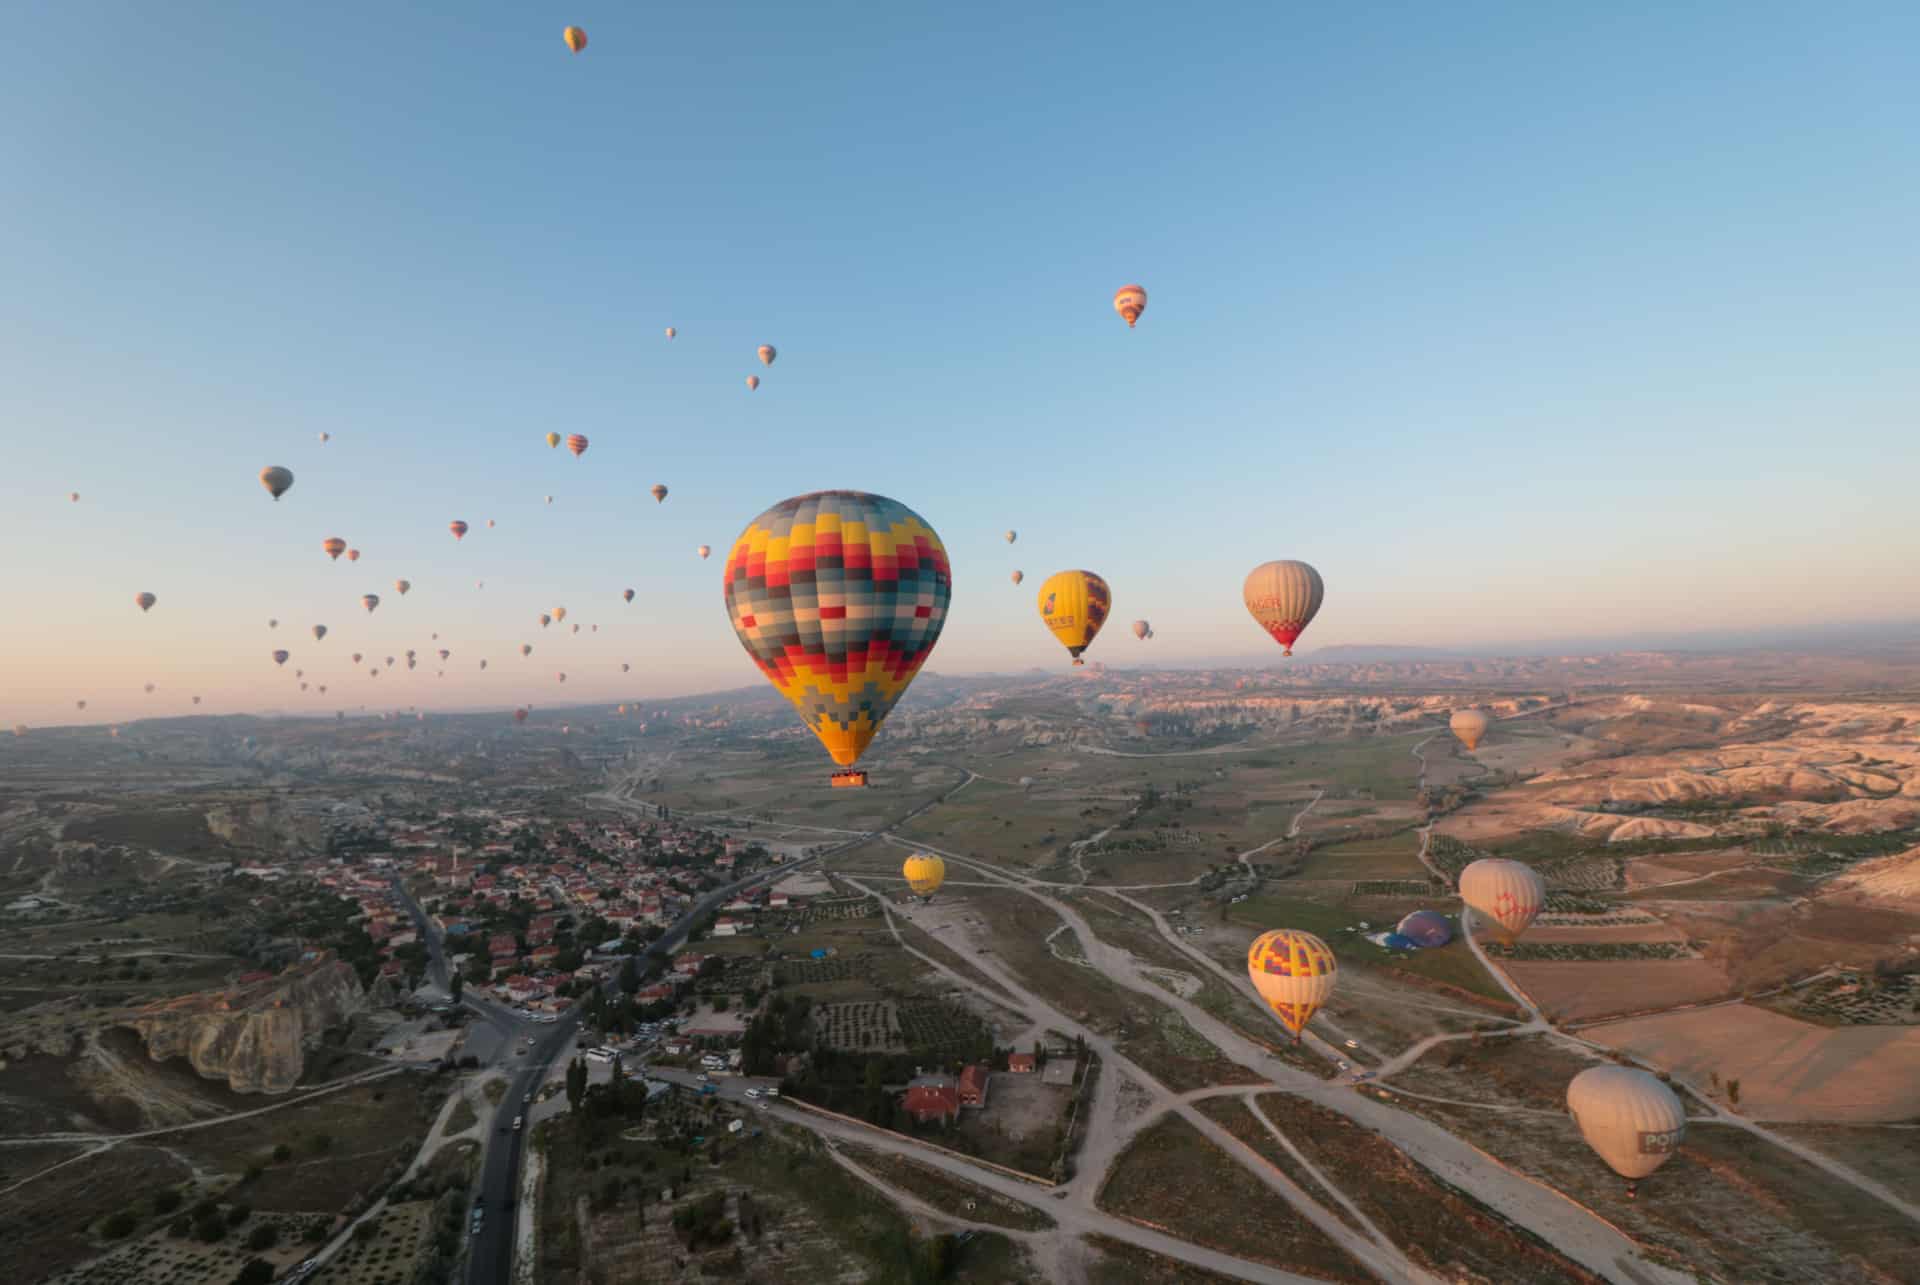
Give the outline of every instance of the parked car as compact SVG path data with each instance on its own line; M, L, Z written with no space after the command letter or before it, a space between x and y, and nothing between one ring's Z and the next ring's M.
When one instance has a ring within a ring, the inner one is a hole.
M524 1120L524 1116L516 1116L512 1127L515 1131L519 1131L523 1127Z

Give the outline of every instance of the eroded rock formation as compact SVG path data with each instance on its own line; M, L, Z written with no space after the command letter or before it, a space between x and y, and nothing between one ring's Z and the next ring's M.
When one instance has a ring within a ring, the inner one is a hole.
M202 1077L225 1080L234 1091L279 1094L292 1089L301 1075L307 1050L315 1045L326 1028L341 1023L366 1006L366 996L351 966L326 956L266 978L250 977L227 989L192 994L141 1009L127 1022L145 1038L148 1055L157 1061L184 1056Z

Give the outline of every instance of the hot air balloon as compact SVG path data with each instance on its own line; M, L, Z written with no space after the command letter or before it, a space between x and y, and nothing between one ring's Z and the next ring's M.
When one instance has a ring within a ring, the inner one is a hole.
M144 613L150 610L157 600L154 594L147 592L140 592L135 597L135 602Z
M360 663L363 658L363 654L359 652L354 652L351 656L351 661L356 665Z
M436 655L444 662L450 658L450 649L439 649Z
M630 604L635 595L635 591L631 588L626 588L623 592L622 596L624 601Z
M394 582L394 588L401 596L405 596L411 587L410 581L405 579L399 579Z
M564 622L567 613L565 606L556 606L552 611L552 617L557 622Z
M575 54L579 53L587 46L588 38L584 30L576 26L567 26L563 32L563 38L568 48Z
M1476 709L1456 710L1451 716L1449 724L1450 730L1465 746L1470 753L1476 750L1478 744L1485 734L1489 724L1485 715Z
M318 433L318 439L320 444L324 445L330 441L332 435L328 432L323 431Z
M945 870L944 861L937 855L916 853L908 857L903 864L902 871L912 893L924 899L929 899L938 889L944 881Z
M148 694L152 694L155 690L155 684L148 682L144 686L144 691Z
M78 503L80 499L80 493L76 492L70 492L69 499L71 503Z
M276 502L293 485L294 477L291 471L281 466L269 466L260 471L259 480Z
M598 629L597 623L590 625L590 632L594 632L597 633Z
M1248 974L1256 990L1298 1043L1309 1020L1334 990L1339 969L1331 949L1317 936L1295 929L1278 929L1263 934L1251 943L1248 953Z
M277 618L270 618L268 622L270 630L278 627L278 622Z
M563 439L559 433L550 431L544 435L544 439L547 445L551 448L556 448Z
M1500 935L1510 943L1524 933L1545 903L1545 888L1540 876L1529 866L1510 860L1486 858L1471 862L1459 875L1459 891L1465 905L1496 923Z
M944 626L952 584L949 560L941 540L924 519L894 499L856 491L826 491L788 498L755 518L735 541L724 568L724 597L734 631L765 677L790 701L842 770L833 777L834 785L864 785L867 777L853 767L928 657Z
M1102 628L1110 612L1111 598L1109 586L1099 575L1082 570L1057 572L1042 584L1038 597L1039 611L1047 627L1068 650L1076 666L1085 663L1079 658Z
M1283 648L1283 654L1290 656L1293 643L1315 617L1323 602L1324 584L1318 572L1304 562L1285 560L1263 563L1248 574L1243 586L1243 600L1251 615Z
M520 648L520 654L524 657L529 656L533 647L529 644L522 644Z
M463 538L469 528L467 523L462 520L454 520L449 523L449 529L457 541Z
M76 700L76 709L83 711L87 708L87 701L84 699Z
M1147 293L1144 288L1136 284L1122 286L1116 293L1113 299L1113 307L1132 329L1147 305Z
M321 683L317 689L320 694L325 694L327 691L327 685Z
M623 673L630 672L630 663L622 662L621 669Z
M120 734L120 730L117 726L109 729L109 733L112 738L118 739Z
M709 558L711 551L711 546L704 544L698 546L696 552L701 559L705 560Z
M495 519L488 519L486 524L489 529L495 528L496 524Z
M545 503L550 506L553 502L554 497L550 494L545 496Z
M331 559L336 561L346 550L346 544L344 540L338 537L330 537L323 541L323 550Z
M1143 619L1132 622L1131 628L1136 639L1144 640L1151 636L1151 628L1149 622Z
M1628 1198L1635 1196L1638 1181L1652 1174L1671 1157L1685 1139L1686 1117L1682 1103L1667 1085L1645 1070L1616 1065L1597 1065L1582 1071L1571 1080L1567 1090L1567 1107L1588 1146L1628 1182Z
M518 724L522 724L527 720L528 714L528 710L524 708L516 708L513 714L514 721Z
M538 617L539 622L542 628L546 628L551 624L552 618L548 613L541 613Z
M362 596L361 601L364 608L370 613L374 611L379 604L380 600L378 596L373 594L367 594Z
M749 375L745 381L750 391L756 390L760 385L760 378L756 375Z
M417 666L417 661L414 657L410 656L406 660L406 666L409 671L414 670Z
M415 649L409 648L405 650L404 654L407 659L412 660L416 655ZM392 663L390 659L388 663Z
M1017 540L1017 531L1011 529L1005 532L1005 539L1008 544L1014 544Z
M580 625L576 622L571 628L571 633L577 635L580 630Z
M1023 571L1016 569L1011 574L1011 582L1016 586L1022 583L1024 579L1024 575Z
M16 738L23 738L27 733L27 726L23 723L15 724L12 730L13 734Z
M583 455L589 444L588 438L584 434L574 433L567 436L566 441L569 451L577 458Z
M558 672L557 677L558 681L564 684L567 680L567 675L563 672Z
M672 326L665 327L665 337L672 341L677 335L677 328Z
M669 492L668 487L663 484L655 484L650 489L650 493L657 502L663 502Z
M304 691L308 690L308 684L304 682L300 682L300 690Z
M347 557L350 562L357 562L360 558L360 551L356 548L350 548L347 552Z
M479 661L479 667L482 671L486 670L488 666L488 662L485 658Z
M316 641L323 640L328 632L328 627L323 624L318 624L312 627L312 634Z
M1417 947L1429 949L1445 946L1452 938L1452 927L1447 917L1433 910L1419 910L1410 913L1400 920L1395 931L1406 938Z
M777 356L776 349L770 345L760 345L757 350L757 355L763 366L770 367L774 362Z

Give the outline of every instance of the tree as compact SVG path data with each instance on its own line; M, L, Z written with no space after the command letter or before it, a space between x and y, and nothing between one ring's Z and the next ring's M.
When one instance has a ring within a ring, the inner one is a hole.
M584 1061L577 1057L569 1063L566 1074L565 1087L570 1113L577 1113L587 1086L587 1071Z
M1739 1105L1741 1094L1741 1081L1737 1078L1727 1080L1726 1086L1728 1098L1731 1104L1735 1106Z
M183 1199L180 1190L169 1187L154 1192L151 1198L152 1212L157 1215L169 1214L179 1208Z
M456 971L450 976L449 990L452 1002L457 1004L461 1001L464 987L464 977Z
M233 1280L232 1285L268 1285L274 1278L274 1268L265 1259L253 1258L247 1262Z
M271 1248L278 1240L279 1234L277 1226L269 1221L262 1221L252 1228L247 1238L247 1247L257 1252Z
M628 955L623 961L618 982L620 989L630 996L640 988L640 974L636 956Z
M119 1239L131 1233L138 1224L138 1218L131 1209L121 1209L104 1220L100 1229L102 1235L109 1239Z

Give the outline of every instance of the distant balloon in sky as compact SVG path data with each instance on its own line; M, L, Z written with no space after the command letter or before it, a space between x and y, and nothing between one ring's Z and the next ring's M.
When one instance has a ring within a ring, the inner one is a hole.
M1476 709L1456 710L1451 716L1449 724L1450 730L1464 745L1469 753L1473 752L1487 731L1488 721L1485 715Z
M760 386L760 378L756 375L749 375L745 381L750 391L755 390Z
M561 435L557 432L549 431L544 435L544 439L547 445L551 448L556 448L562 440Z
M1459 891L1464 904L1496 924L1501 936L1510 943L1525 932L1545 904L1545 888L1540 876L1529 866L1513 860L1485 858L1471 862L1459 875Z
M843 771L835 774L835 784L864 785L864 775L851 770L927 659L945 624L952 582L949 560L940 538L922 517L894 499L857 491L841 490L804 494L780 502L753 519L734 542L722 579L730 624L763 675L792 705ZM811 566L812 591L804 601L790 594L792 568Z
M580 631L580 625L576 623L571 626L571 634L577 635Z
M557 677L558 681L564 684L567 680L567 675L563 672L558 672Z
M350 562L356 562L360 559L361 555L360 551L356 548L350 548L347 552L347 557Z
M1567 1090L1567 1107L1587 1144L1616 1172L1628 1180L1630 1196L1636 1183L1662 1166L1684 1141L1687 1120L1684 1107L1672 1089L1648 1071L1619 1065L1597 1065L1583 1070L1570 1081Z
M272 651L272 657L276 665L283 666L290 657L290 653L283 649Z
M156 596L149 592L140 592L135 597L135 602L144 613L150 610L157 600Z
M711 548L709 545L703 544L698 546L697 551L698 556L703 560L709 559Z
M276 502L290 487L294 480L292 471L280 466L270 466L263 469L259 476L262 484Z
M360 663L363 658L363 654L359 652L355 652L351 654L351 661L356 665Z
M450 658L450 649L438 649L437 654L440 660L444 662Z
M623 600L628 603L631 603L635 595L635 591L630 588L625 588L622 594Z
M553 620L560 622L564 622L568 610L563 606L556 606L552 611Z
M483 671L487 669L488 665L488 661L482 658L479 662L479 669Z
M589 440L584 434L574 433L568 435L566 441L569 451L577 458L583 455L589 445Z
M621 669L623 673L630 672L630 663L622 662Z
M770 367L774 362L777 356L776 349L770 345L761 345L757 350L757 355L763 366Z
M550 506L553 502L554 497L550 494L545 496L545 503Z
M364 608L370 613L376 609L380 602L379 596L372 594L367 594L362 596L361 601Z
M318 439L320 444L324 445L331 440L331 433L324 431L318 432Z
M1283 928L1264 933L1249 945L1247 968L1252 985L1298 1043L1308 1022L1334 991L1339 969L1331 949L1319 937L1303 931Z
M495 519L488 519L486 524L489 529L495 528L496 524Z
M409 580L403 579L397 579L394 583L394 588L401 596L405 596L411 588L411 584Z
M1130 329L1134 327L1147 304L1147 293L1143 287L1136 284L1121 287L1116 293L1113 300L1113 308L1127 323Z
M663 502L669 492L668 487L663 484L655 484L650 488L650 492L657 502Z
M344 540L338 537L331 537L323 541L323 551L329 556L330 560L337 560L346 550L346 544Z
M520 654L524 657L530 655L532 648L531 644L522 644L520 648Z
M1318 572L1307 563L1291 560L1264 562L1249 573L1243 585L1243 601L1250 614L1283 648L1283 654L1291 656L1293 643L1316 616L1324 600L1324 584Z
M80 499L80 493L71 491L68 497L71 503L78 503Z
M19 723L14 725L12 730L15 737L20 738L24 737L27 733L28 729L24 723Z
M469 528L467 523L462 520L454 520L449 523L449 529L457 541L463 538Z
M312 634L316 641L323 640L328 632L328 627L323 624L317 624L312 627Z
M1047 627L1069 652L1075 666L1082 665L1081 655L1103 627L1111 608L1111 593L1107 581L1095 574L1081 569L1056 573L1042 584L1038 597L1039 613Z
M1005 539L1008 544L1013 544L1017 541L1018 535L1017 531L1011 529L1005 532Z
M87 708L87 701L84 699L80 699L76 701L76 709L83 711Z
M672 326L665 327L665 337L672 341L677 335L677 328Z
M576 26L567 26L563 32L563 39L570 51L577 54L587 47L588 41L587 33L581 28Z
M1137 639L1144 640L1151 636L1151 626L1146 620L1135 620L1132 624L1131 628L1134 635Z
M527 720L528 714L528 710L524 708L516 708L513 714L513 718L516 724L522 724Z
M151 682L147 682L144 686L144 691L148 694L152 694L155 690L155 684Z
M1022 583L1024 579L1024 575L1023 571L1017 569L1011 572L1011 582L1016 586Z
M279 621L275 618L270 618L268 622L269 628L272 629L277 628Z

